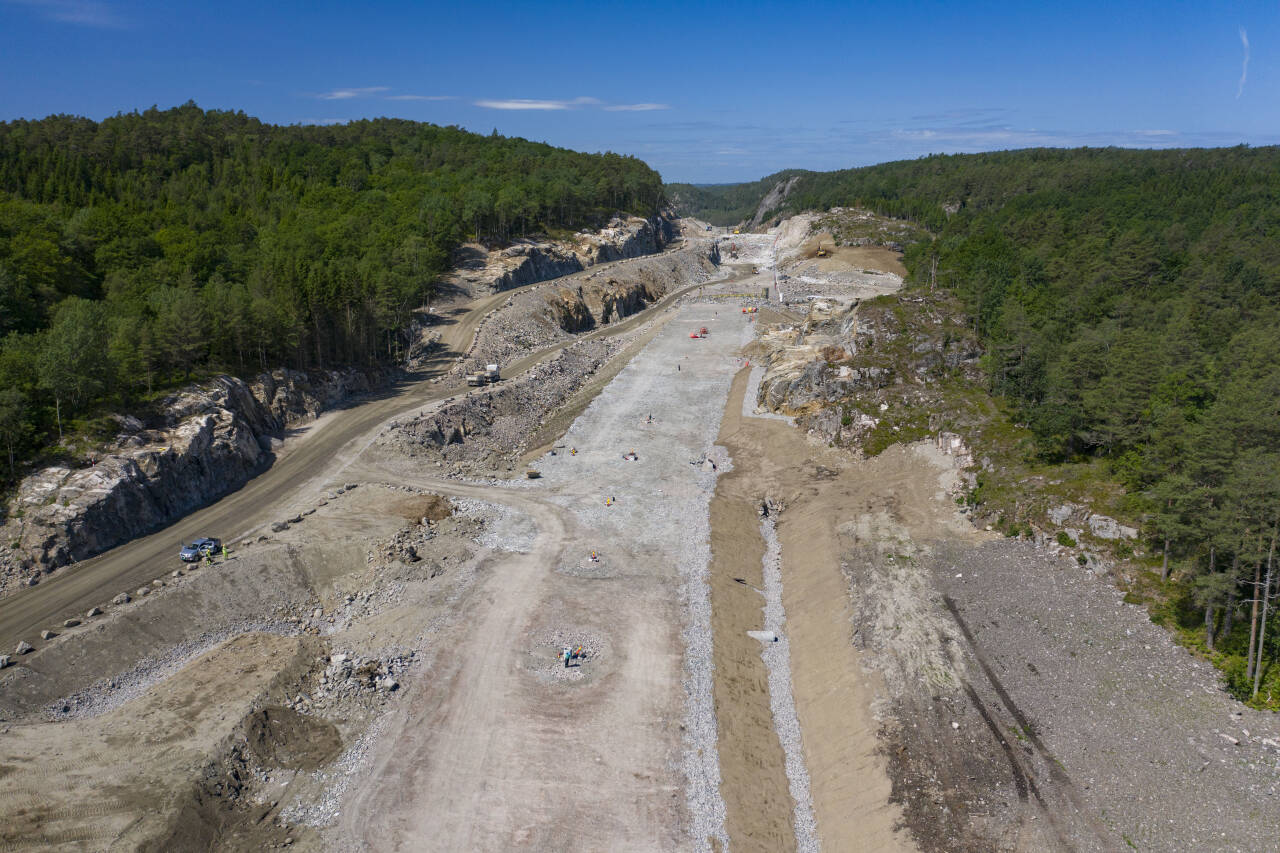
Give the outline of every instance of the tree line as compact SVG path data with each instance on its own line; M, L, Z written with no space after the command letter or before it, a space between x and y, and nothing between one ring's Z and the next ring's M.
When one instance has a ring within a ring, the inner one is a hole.
M937 239L908 248L906 263L914 278L959 294L986 348L985 371L992 391L1004 397L1034 433L1039 453L1048 462L1103 458L1146 520L1142 528L1170 585L1175 620L1215 654L1237 696L1280 699L1280 668L1261 665L1280 658L1280 620L1275 617L1277 538L1280 533L1280 148L1240 148L1183 150L1043 149L936 157L828 173L803 173L783 207L788 212L856 204L927 226Z
M471 239L497 243L535 232L599 225L616 211L651 216L664 202L661 176L635 158L611 154L583 154L533 142L402 120L380 119L335 126L272 126L238 112L206 111L191 103L176 108L121 114L101 122L67 115L0 123L0 434L12 476L20 460L60 433L66 421L108 402L128 403L198 373L219 370L243 373L279 365L305 368L395 361L410 311L424 300L460 242Z

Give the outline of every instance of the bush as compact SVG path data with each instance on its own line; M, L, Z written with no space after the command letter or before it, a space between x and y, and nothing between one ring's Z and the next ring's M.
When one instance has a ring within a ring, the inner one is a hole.
M1056 541L1061 545L1065 547L1075 547L1078 543L1065 531L1059 531L1056 536Z

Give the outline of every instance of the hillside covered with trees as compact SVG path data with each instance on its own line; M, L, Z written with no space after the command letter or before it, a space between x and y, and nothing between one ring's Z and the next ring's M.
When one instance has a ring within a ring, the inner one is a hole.
M636 158L607 154L582 154L520 139L472 134L458 128L386 119L331 126L271 126L238 112L205 111L190 103L177 108L119 115L101 122L70 116L0 123L0 445L12 461L61 433L64 422L106 400L128 401L202 371L368 364L395 358L399 332L462 240L501 241L533 231L597 225L617 211L651 216L664 200L660 176Z
M958 295L985 346L988 385L1032 431L1041 460L1057 462L1104 459L1111 476L1123 484L1166 576L1174 622L1219 659L1236 694L1249 697L1260 682L1255 662L1264 643L1269 661L1280 657L1280 621L1272 618L1263 638L1263 611L1275 612L1260 591L1277 592L1280 525L1280 148L1140 151L1112 149L1035 150L926 158L829 173L804 173L777 214L855 204L925 225L937 239L910 247L905 260L918 287L935 284ZM729 192L701 199L712 210L743 200Z
M703 185L682 183L666 184L667 194L678 213L684 216L694 216L716 226L730 226L751 219L762 199L778 183L794 175L813 174L797 170L786 170L751 183Z

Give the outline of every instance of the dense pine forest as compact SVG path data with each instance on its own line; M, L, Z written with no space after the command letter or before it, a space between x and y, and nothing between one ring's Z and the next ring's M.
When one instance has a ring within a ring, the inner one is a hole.
M520 139L472 134L458 128L387 119L330 126L271 126L238 112L205 111L191 103L174 109L125 114L99 122L71 116L0 123L0 442L12 462L59 435L68 419L110 401L126 402L206 370L245 372L281 365L303 368L392 361L410 310L420 304L457 245L467 239L500 241L531 232L597 225L617 211L652 215L663 201L660 176L634 157L577 153Z
M855 204L918 222L932 231L937 239L910 247L906 260L917 287L935 284L958 295L985 344L988 385L1033 432L1040 457L1048 462L1104 458L1112 476L1126 486L1165 576L1182 626L1219 659L1236 694L1251 697L1259 683L1255 663L1264 644L1270 661L1280 656L1280 623L1273 619L1263 637L1263 610L1275 611L1262 590L1277 591L1277 538L1280 533L1280 148L1142 151L1112 149L1036 150L926 158L830 173L804 173L777 214ZM697 201L712 211L741 206L740 191L703 187ZM777 181L772 177L755 185L758 199Z

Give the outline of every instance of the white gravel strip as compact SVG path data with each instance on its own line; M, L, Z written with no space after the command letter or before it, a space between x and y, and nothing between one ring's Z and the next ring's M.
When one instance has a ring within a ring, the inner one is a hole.
M692 817L695 842L703 849L710 849L709 840L713 836L719 839L725 852L729 849L724 802L720 790L721 779L718 756L718 724L714 713L711 608L708 578L711 553L709 539L710 528L708 513L691 513L682 531L682 551L690 556L679 565L683 580L682 595L688 607L689 621L682 635L685 644L686 676L684 683L687 699L684 769L689 788L686 794Z
M786 773L794 806L794 824L798 853L816 853L820 847L811 795L809 774L804 759L802 737L792 694L789 643L784 631L785 613L782 601L782 582L780 564L780 548L773 520L767 517L761 521L761 533L766 544L763 562L764 596L764 630L774 632L778 638L776 642L762 644L762 655L768 674L770 702L776 732L784 752Z

